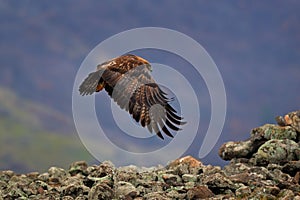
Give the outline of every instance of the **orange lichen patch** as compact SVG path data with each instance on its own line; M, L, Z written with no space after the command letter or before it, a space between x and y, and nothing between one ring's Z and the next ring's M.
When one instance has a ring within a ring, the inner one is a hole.
M191 156L187 156L182 158L177 159L170 163L170 166L174 166L184 163L189 165L187 166L194 167L199 167L203 165L200 161L196 159Z
M285 115L284 118L287 125L293 124L292 123L292 119L288 116L290 115Z
M197 167L202 166L202 163L198 160L194 158L191 156L187 156L185 157L184 157L180 159L179 158L179 162L188 163L189 165L189 166L193 167Z
M98 92L102 90L104 88L105 84L103 83L99 84L98 83L96 90L96 92Z
M39 195L40 194L44 194L44 190L42 186L38 187L37 191Z

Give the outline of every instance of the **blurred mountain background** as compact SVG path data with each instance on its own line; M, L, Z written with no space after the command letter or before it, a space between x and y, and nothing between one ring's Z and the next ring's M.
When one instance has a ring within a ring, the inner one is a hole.
M295 0L281 1L277 0L259 1L176 1L167 0L141 1L128 0L115 2L107 1L62 1L58 2L44 1L10 1L0 0L0 166L0 170L10 169L20 172L44 170L53 165L67 167L70 162L77 160L96 161L87 151L77 135L72 116L72 91L76 73L87 54L100 42L115 34L129 29L148 26L170 28L181 32L191 37L201 44L214 60L223 78L227 96L227 113L225 125L222 134L213 150L203 161L215 165L224 165L217 153L219 146L226 141L247 139L250 129L266 123L275 123L274 117L298 109L300 100L300 2ZM163 54L155 51L152 55L142 54L145 58L153 62L165 61L169 66L175 65L184 67L184 62L176 61ZM203 94L204 102L200 107L205 111L201 117L209 121L210 105L205 104L209 99L209 94ZM186 153L197 157L199 146L195 141ZM197 141L201 141L203 135L199 134Z

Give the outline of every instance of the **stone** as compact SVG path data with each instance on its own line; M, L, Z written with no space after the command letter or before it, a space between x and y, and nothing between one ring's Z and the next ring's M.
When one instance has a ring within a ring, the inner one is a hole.
M176 174L180 176L181 176L184 174L197 174L201 173L203 165L200 161L190 156L188 156L178 159L175 160L168 164L167 169L175 171Z
M201 186L197 186L188 190L187 195L187 199L191 199L189 200L196 199L206 199L214 196L214 194L207 186L203 186L203 185Z
M283 117L282 116L278 116L275 118L277 122L280 126L290 126L295 129L299 134L300 132L300 110L292 112L291 112L287 114Z
M88 194L88 199L113 199L114 193L112 189L107 184L103 183L97 183L99 184L95 184L90 190Z
M80 173L86 175L87 173L87 168L88 166L86 162L84 161L76 161L78 162L73 162L70 166L68 171L72 176L78 173Z
M265 143L258 149L257 153L253 156L253 160L254 164L261 165L266 165L270 163L280 164L284 164L290 161L298 159L297 158L295 152L295 150L299 148L299 145L295 142L291 140L287 139L282 140L276 139L271 139Z
M138 196L139 194L139 192L131 183L123 181L119 181L115 186L115 198L120 199L132 199Z

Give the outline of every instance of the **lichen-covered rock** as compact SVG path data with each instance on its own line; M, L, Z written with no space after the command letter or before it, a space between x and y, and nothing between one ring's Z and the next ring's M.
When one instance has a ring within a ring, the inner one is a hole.
M291 112L287 114L283 117L282 116L278 116L275 118L278 124L278 125L283 126L290 126L294 128L294 129L300 133L300 110L292 112Z
M169 185L175 186L182 185L182 181L180 177L180 176L172 174L162 174L162 178L165 183Z
M115 166L109 161L105 161L98 166L94 165L87 168L87 173L88 173L90 177L99 178L105 177L108 176L112 176L114 174L115 170Z
M47 181L48 181L48 184L54 187L58 186L62 184L63 180L67 173L64 169L56 167L51 167L50 169L49 167L48 173L49 177Z
M73 200L75 199L71 196L66 196L62 197L62 200Z
M72 175L74 175L80 173L84 175L88 174L87 173L87 168L88 166L86 162L84 161L78 161L76 162L75 162L71 164L69 169L68 172Z
M120 181L128 182L136 186L137 184L137 179L140 179L141 177L141 176L138 172L138 170L136 166L126 166L124 167L120 167L116 172L114 180L115 182L116 183Z
M300 172L300 160L296 161L290 161L285 164L282 168L282 170L283 172L288 174L292 176L295 176L297 172Z
M168 197L164 194L162 193L164 192L150 192L152 193L145 194L143 198L146 200L170 200L172 199Z
M289 126L286 126L282 127L277 125L271 124L266 124L262 126L254 129L253 129L250 134L251 134L251 138L255 137L258 135L259 135L265 139L267 140L276 139L283 139L296 140L297 138L297 133L295 129Z
M123 181L120 181L116 183L115 188L115 198L120 199L132 199L138 196L139 194L139 192L131 183Z
M187 195L187 199L193 200L191 199L206 199L214 196L214 194L208 187L203 185L198 185L200 186L197 186L188 190Z
M95 184L90 190L87 197L89 198L87 199L112 199L114 195L113 190L111 187L104 183L97 183L99 184Z
M187 174L183 174L182 177L183 182L193 182L197 181L198 176L197 175Z
M230 142L232 141L223 144L220 148L219 151L219 155L222 159L226 160L230 160L234 158L237 158L248 157L255 152L255 149L252 141L250 140L246 140L248 141L238 142Z
M50 167L48 171L49 177L57 178L61 179L66 176L66 171L64 169L56 167Z
M245 198L249 196L250 196L251 192L251 188L248 186L242 186L238 188L235 192L236 197L240 199Z
M262 165L266 165L270 163L277 163L282 164L292 160L300 160L300 150L296 143L298 143L300 138L300 111L296 111L289 113L283 117L277 117L276 120L280 126L271 124L266 124L260 127L255 128L250 132L250 138L244 141L230 141L222 145L219 150L219 155L222 159L226 160L239 159L241 158L250 160L254 165L258 164Z
M295 196L293 192L294 191L292 191L288 189L284 189L282 190L281 190L277 196L278 198L286 200L293 200Z
M47 183L46 183L42 181L36 180L38 181L34 181L29 184L28 187L24 188L24 190L27 194L32 195L36 195L41 194L41 195L45 192L43 191L48 189L48 187Z
M299 149L299 145L295 142L292 140L286 139L282 140L276 139L272 139L260 146L257 152L253 157L253 161L255 165L266 165L270 163L273 163L284 164L290 161L299 159L298 158L297 151L295 150Z
M172 199L186 199L186 191L183 191L183 192L179 189L178 191L178 188L173 188L169 190L168 191L166 195L168 197Z
M244 141L230 142L223 144L219 151L219 156L225 160L231 160L230 164L224 167L224 173L233 183L240 183L244 185L236 190L235 193L236 197L242 198L267 199L291 199L298 198L298 194L300 191L299 181L300 181L300 140L300 111L296 111L287 114L283 117L277 117L276 120L279 125L267 124L257 128L251 129L250 138Z
M240 187L239 183L235 183L230 180L230 178L225 175L220 173L218 173L211 175L207 176L203 175L204 176L200 176L201 183L204 185L207 185L210 190L216 194L224 193L225 191L229 191L229 190L233 191Z
M67 177L62 184L63 191L62 189L62 191L63 195L67 196L68 195L74 197L76 197L82 194L83 195L87 195L89 192L90 188L88 188L85 184L84 186L83 180L84 180L82 175L78 174L75 176Z
M264 186L266 187L258 187L254 188L253 192L246 198L253 199L262 199L275 200L277 199L276 195L270 194L272 193L274 188L269 186Z

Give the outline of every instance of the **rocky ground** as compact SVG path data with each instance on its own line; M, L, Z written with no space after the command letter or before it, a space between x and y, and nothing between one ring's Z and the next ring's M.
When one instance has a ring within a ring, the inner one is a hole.
M68 170L52 167L45 173L39 173L17 174L12 171L0 171L0 200L5 199L61 199L65 200L106 199L162 200L167 199L296 199L300 199L300 187L299 183L300 177L300 111L289 113L283 117L276 117L278 125L269 124L253 129L248 140L237 142L228 142L222 145L218 154L225 160L230 160L229 164L222 169L218 166L204 165L198 160L189 156L172 161L165 167L139 168L135 166L129 166L116 168L110 161L104 162L99 165L88 166L84 161L73 162Z

